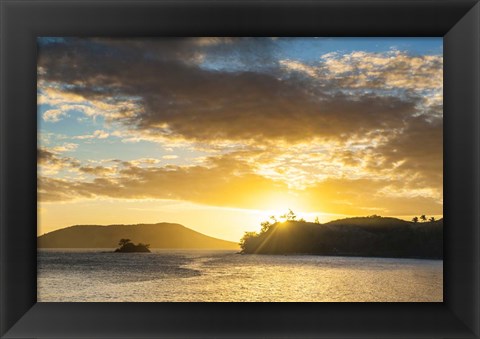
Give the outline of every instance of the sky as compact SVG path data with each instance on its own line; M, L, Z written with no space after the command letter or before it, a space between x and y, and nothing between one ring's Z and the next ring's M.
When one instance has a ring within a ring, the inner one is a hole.
M298 216L313 221L317 216L321 222L347 217L373 215L392 216L408 219L415 215L443 216L443 40L438 38L255 38L200 37L196 38L115 39L103 38L39 38L37 74L38 168L38 235L71 225L88 224L125 224L175 222L214 237L238 241L245 231L257 231L260 223L271 215L279 216L292 209Z

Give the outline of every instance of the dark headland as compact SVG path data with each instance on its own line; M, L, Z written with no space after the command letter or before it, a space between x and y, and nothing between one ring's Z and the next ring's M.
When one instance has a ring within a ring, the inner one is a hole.
M119 239L126 238L144 244L150 244L150 248L169 249L220 249L239 250L239 245L237 243L215 238L202 234L179 224L171 223L159 223L157 224L117 225L102 226L96 225L81 225L71 226L41 235L37 239L38 248L117 248L119 244Z
M282 222L266 223L260 233L252 232L247 232L240 242L243 254L307 254L345 256L380 257L443 259L443 218L437 221L411 222L395 218L372 216L370 217L360 217L337 220L323 224L293 220Z

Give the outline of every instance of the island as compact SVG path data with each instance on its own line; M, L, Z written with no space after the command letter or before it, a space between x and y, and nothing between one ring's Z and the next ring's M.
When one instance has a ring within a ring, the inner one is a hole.
M375 215L364 217L358 217L336 220L322 224L318 222L308 222L302 219L298 220L292 211L283 222L279 221L272 217L272 222L266 221L261 224L261 232L246 232L240 243L242 254L307 254L331 256L346 256L437 259L443 259L443 219L437 220L433 218L427 219L423 214L420 218L416 217L409 221L394 218Z
M115 250L114 252L121 253L144 252L151 252L149 249L150 245L141 243L136 244L132 243L130 239L120 239L119 244L120 247Z
M109 225L75 225L59 229L39 236L38 239L38 248L96 248L101 249L112 248L116 248L120 239L131 239L137 242L146 243L150 244L150 248L163 249L197 249L220 250L239 250L238 242L229 241L212 237L198 232L179 224L173 223L162 222L154 224L141 224L125 225L121 224Z

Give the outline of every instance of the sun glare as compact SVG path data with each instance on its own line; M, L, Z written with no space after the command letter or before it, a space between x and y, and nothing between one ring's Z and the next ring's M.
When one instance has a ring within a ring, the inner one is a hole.
M260 211L261 222L267 220L272 221L272 217L281 222L285 221L285 215L291 211L295 214L297 220L303 219L307 221L313 222L317 217L323 221L324 213L316 211L305 212L299 199L292 194L284 194L280 195L276 194L272 194L272 195L268 197L268 200L265 204L266 208Z
M299 204L296 197L292 194L287 194L281 195L276 194L269 196L266 205L266 209L272 212L276 215L283 214L290 209L294 210L300 208Z

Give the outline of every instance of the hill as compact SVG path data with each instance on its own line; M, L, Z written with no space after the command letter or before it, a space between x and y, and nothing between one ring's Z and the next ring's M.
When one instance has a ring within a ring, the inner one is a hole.
M242 238L241 245L243 253L275 254L290 254L294 253L309 254L359 256L422 258L432 258L439 259L443 257L443 219L431 222L415 223L393 218L376 217L368 217L350 218L338 220L323 224L312 223L303 221L295 221L277 222L267 227L260 233L248 233Z
M223 240L207 236L178 224L170 223L159 223L157 224L119 225L100 226L98 225L77 225L57 230L43 235L37 238L37 242L38 248L114 248L118 247L119 238L128 238L135 242L148 243L151 248L194 249L233 249L238 250L238 244L233 242Z

